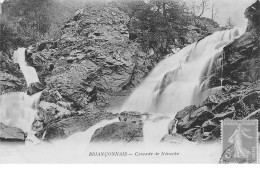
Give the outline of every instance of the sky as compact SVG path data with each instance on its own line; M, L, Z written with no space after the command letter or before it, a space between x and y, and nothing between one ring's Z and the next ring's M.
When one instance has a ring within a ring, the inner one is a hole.
M216 20L221 26L224 26L226 23L228 17L230 17L234 23L237 27L242 27L246 25L247 21L244 16L244 12L246 8L256 1L257 0L211 0L207 0L210 8L212 5L213 1L215 2L215 5L218 10L218 14ZM188 4L189 4L194 1L198 4L201 3L201 0L182 0L184 1ZM204 14L205 17L210 17L211 15L211 11L208 9ZM0 2L3 2L5 0L0 0ZM85 0L87 1L89 0Z
M218 10L217 18L215 20L222 26L224 26L225 25L228 18L230 17L234 24L238 27L242 27L246 26L247 22L247 20L244 16L244 12L246 8L255 2L257 0L207 0L209 5L208 5L210 9L212 5L214 1L215 2L215 6ZM207 10L206 10L203 16L207 17L211 17L211 10L209 9ZM202 3L201 2L201 0L184 0L185 2L190 3L193 1L194 1L198 4Z

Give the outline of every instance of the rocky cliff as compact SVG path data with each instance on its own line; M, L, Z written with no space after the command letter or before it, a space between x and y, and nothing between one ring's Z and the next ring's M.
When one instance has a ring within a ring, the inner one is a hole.
M13 53L13 49L9 48L7 52L0 51L0 94L2 94L12 92L18 92L26 89L26 86L24 77L22 73L19 68L19 66L18 64L14 64L12 57Z
M256 1L252 6L248 7L245 13L245 16L248 20L248 26L246 32L241 37L225 47L222 53L218 55L214 61L213 65L217 66L218 59L222 59L223 66L219 67L215 67L214 71L202 81L209 81L209 86L203 90L213 89L218 86L222 85L221 90L217 91L196 106L195 105L189 106L178 112L175 118L169 126L169 134L173 133L173 128L176 128L176 132L181 135L192 141L207 141L219 139L221 134L220 129L220 124L221 120L228 119L242 120L243 119L256 119L260 120L259 114L260 104L260 90L259 71L260 66L259 62L260 52L260 39L259 34L260 27L259 23L260 19L260 2Z
M100 111L111 105L115 99L123 97L130 92L130 90L138 85L155 65L154 61L148 57L146 53L142 51L139 44L130 40L127 24L129 23L129 17L117 8L109 4L104 6L93 5L77 11L73 17L64 24L62 37L56 41L42 42L33 47L28 49L27 61L31 66L35 67L42 83L46 87L40 100L49 106L42 108L39 114L43 112L51 112L49 118L42 118L34 123L39 127L46 126L47 129L53 126L58 127L61 122L68 121L70 125L74 127L76 120L83 120L80 126L84 126L83 131L88 127L85 120L90 121L90 126L106 117L106 112ZM66 115L75 115L71 118L55 116L55 111L50 111L50 108L56 108L56 112L62 112L60 107L64 108L70 113ZM42 133L46 128L40 128ZM80 112L84 116L77 116ZM55 120L59 117L59 121Z
M32 66L36 67L42 81L47 87L44 94L44 101L55 103L59 102L51 97L53 93L57 93L61 96L60 100L72 103L74 109L79 110L87 108L97 108L102 109L109 105L114 96L118 96L123 95L129 89L136 86L147 74L153 66L152 62L144 52L140 50L139 44L129 40L129 34L127 25L129 21L129 17L126 14L115 7L109 5L104 7L96 6L90 6L84 9L77 11L75 15L71 20L67 21L63 29L63 34L60 39L54 42L45 42L38 45L37 52L30 54L28 59Z

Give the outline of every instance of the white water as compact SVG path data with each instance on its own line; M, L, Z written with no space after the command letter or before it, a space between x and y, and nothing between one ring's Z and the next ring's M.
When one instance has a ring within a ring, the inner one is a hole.
M5 94L0 97L0 122L4 123L5 125L13 127L17 127L21 129L25 132L31 132L31 126L34 120L37 111L34 109L34 105L37 103L41 93L38 93L31 96L28 96L26 93L20 92L16 93L11 93Z
M121 111L131 111L150 112L170 114L171 115L189 105L194 104L194 94L196 99L195 89L200 85L200 76L207 63L223 50L224 47L229 43L240 37L243 31L239 29L233 29L224 31L217 32L203 39L197 43L192 44L183 49L178 53L173 55L159 63L157 67L153 70L143 83L132 93L121 109ZM167 73L169 77L165 77Z
M145 145L149 146L158 145L156 144L160 143L161 139L166 135L168 130L168 126L170 119L162 119L164 120L154 121L144 121L143 133L144 143Z
M41 92L35 94L31 96L27 95L26 93L20 92L15 92L6 94L0 96L0 122L4 123L5 125L13 127L17 127L30 134L32 133L31 130L31 126L37 113L36 106L41 95ZM28 87L31 83L35 82L39 82L38 78L37 73L34 68L27 65L25 59L25 48L19 48L18 50L14 52L14 62L19 64L21 70L25 78Z
M31 83L39 82L39 79L36 71L35 68L32 67L27 65L25 58L26 57L25 54L26 48L18 48L18 50L14 52L14 56L13 57L14 63L18 63L22 72L24 76L26 81L27 87L29 87Z

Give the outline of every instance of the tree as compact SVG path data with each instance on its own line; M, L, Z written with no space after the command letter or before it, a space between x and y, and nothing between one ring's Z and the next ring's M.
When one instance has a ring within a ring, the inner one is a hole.
M229 29L235 28L234 27L235 25L232 19L230 18L232 17L228 17L225 27Z
M213 0L211 11L211 19L214 20L215 20L218 14L218 10L215 6L215 1Z
M122 9L129 14L130 13L131 20L129 29L131 37L136 37L135 41L139 42L145 50L153 49L156 53L164 55L168 53L168 48L175 43L175 39L185 36L187 31L186 27L190 22L190 17L188 13L188 9L185 4L178 0L154 0L146 1L146 3L142 0L116 0L121 3L119 3L119 8Z
M198 4L194 1L192 2L191 9L191 13L193 16L200 17L202 16L208 7L208 1L206 0L201 0L201 2L202 3Z
M9 51L7 50L15 45L17 45L18 41L17 34L15 30L15 25L14 25L6 19L3 17L1 17L0 22L0 51L7 52Z
M69 0L7 0L9 1L4 1L3 6L3 12L9 20L17 25L17 33L26 39L28 39L28 43L30 44L34 42L38 41L42 39L49 39L49 37L54 37L58 38L61 32L61 27L63 26L63 22L70 18L74 14L76 10L82 7L86 3L81 0L73 0L73 2Z
M150 7L148 7L149 5L142 0L117 0L113 2L116 3L117 7L128 14L130 18L134 17L139 11L142 11Z
M50 20L48 16L48 9L51 5L52 1L50 0L14 0L6 3L10 2L8 9L9 7L7 16L11 17L15 17L17 18L19 23L23 26L27 26L29 22L29 27L33 27L39 32L37 33L43 34L47 32L50 25Z

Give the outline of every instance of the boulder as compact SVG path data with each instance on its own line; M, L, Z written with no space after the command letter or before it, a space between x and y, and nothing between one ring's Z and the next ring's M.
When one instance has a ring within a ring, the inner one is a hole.
M43 91L45 87L44 88L43 84L39 82L34 82L36 83L31 83L27 90L27 94L29 95L32 95L41 91Z
M259 0L256 1L256 2L246 9L245 14L245 16L249 21L247 28L247 31L249 31L255 28L259 28L260 24L259 17L260 19L260 14L259 12L260 8L260 4Z
M176 127L177 133L183 133L188 130L195 127L200 126L207 120L212 119L214 117L213 113L209 110L207 106L202 107L198 108L197 109L184 116L181 118L174 117L178 119L178 121Z
M3 142L13 142L24 143L27 136L27 134L26 134L20 129L15 127L11 127L7 126L2 123L0 123L0 143Z
M93 143L102 142L122 142L126 143L133 142L138 142L143 141L143 122L141 121L137 121L139 122L116 122L105 126L96 130L91 139L92 144Z
M197 107L194 105L190 105L192 106L188 106L186 107L182 110L178 112L177 113L175 117L175 118L179 120L183 118L187 115L191 114L192 112L196 110Z

